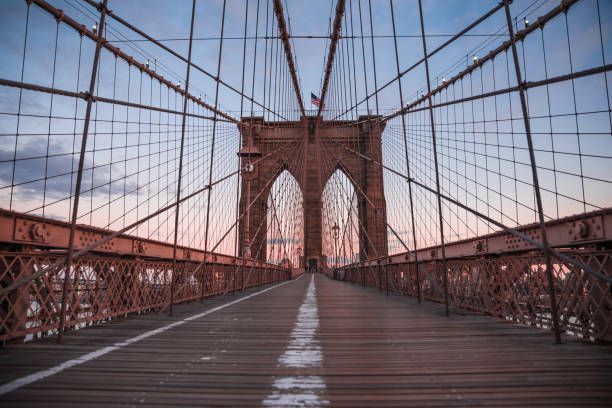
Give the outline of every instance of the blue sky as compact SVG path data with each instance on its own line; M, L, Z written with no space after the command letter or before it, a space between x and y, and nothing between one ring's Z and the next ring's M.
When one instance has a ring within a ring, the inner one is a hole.
M191 1L136 0L126 1L109 0L109 8L132 24L158 39L180 39L163 43L183 55L187 55ZM497 0L435 0L423 2L426 34L431 35L426 42L430 51L449 37L433 35L452 35L497 4ZM1 11L0 20L3 40L1 49L7 63L0 72L5 79L18 77L24 25L25 6L21 2L3 0L0 4ZM294 35L327 35L335 3L329 0L291 1L286 3L285 15ZM308 105L310 91L319 94L328 43L326 39L293 39L294 54L297 60L302 92ZM394 7L397 35L416 35L418 37L398 39L400 67L405 68L422 57L422 52L417 2L413 0L395 0ZM109 40L139 60L147 60L151 54L168 69L159 68L165 77L184 81L186 65L148 42L135 43L141 50L132 49L133 44L120 43L115 35L108 35ZM194 38L215 38L220 36L222 0L207 0L197 2ZM221 78L239 90L241 82L243 40L239 39L224 40ZM431 60L431 75L440 77L448 67L463 57L466 50L471 50L483 42L487 37L465 37ZM375 43L378 85L395 76L393 43L391 38L376 38ZM53 37L48 33L54 21L39 10L32 16L36 23L31 29L31 36L41 35L37 45L41 65L51 57ZM227 0L224 38L232 38L244 36L245 0ZM199 40L194 42L193 61L210 72L216 74L219 40ZM64 11L73 18L90 26L95 23L95 14L90 6L75 0L55 0L49 2ZM375 35L392 35L389 2L385 0L372 0L373 25ZM469 33L478 35L494 33L505 24L503 13L499 12ZM192 86L194 93L200 91L212 98L214 94L214 82L200 73L192 73ZM424 83L424 71L418 69L404 79L407 97L415 94ZM226 111L239 111L240 101L236 94L222 87L220 97ZM256 99L262 101L261 76L263 68L263 39L258 45ZM397 91L391 87L380 95L381 108L389 109L396 105ZM557 1L540 1L525 15L533 19L557 4ZM255 40L247 40L247 89L249 93ZM254 37L257 0L249 0L248 37ZM40 72L26 72L25 76L33 82L50 84L50 75L44 75ZM259 37L265 33L266 1L260 0ZM368 0L362 0L364 35L370 35L368 8ZM532 5L533 1L513 1L512 12L517 14ZM110 24L129 39L140 39L137 35L110 20ZM358 0L352 0L355 34L359 35ZM373 87L373 64L367 63L369 87ZM366 38L365 45L366 58L371 59L370 41ZM358 81L358 94L363 96L363 84ZM609 2L602 2L604 13L609 11ZM359 76L362 62L358 60L357 68ZM64 53L75 52L68 46Z
M581 79L550 85L550 111L544 87L528 91L529 107L543 186L568 198L552 193L544 195L546 213L553 218L611 205L612 150L608 93L609 75L600 74ZM19 90L0 86L0 171L2 207L8 207L8 189L13 171L12 157L28 158L15 166L15 182L23 182L18 209L30 210L41 206L40 190L49 190L44 204L70 196L78 142L73 136L83 124L73 117L83 115L85 103L54 95L52 108L50 95L24 91L18 107ZM177 117L154 116L153 122L163 122L166 138L157 152L131 147L128 134L138 134L139 143L162 142L153 135L157 127L141 127L147 116L135 109L111 109L110 105L98 104L91 149L104 150L87 155L85 189L91 190L90 213L102 197L115 197L135 189L132 206L141 209L149 193L140 189L144 179L131 175L150 165L135 157L143 154L170 163L166 168L147 171L145 182L155 179L162 187L156 198L161 206L175 194ZM85 91L89 80L94 44L63 24L58 26L53 18L35 6L31 7L23 81L73 91ZM583 0L569 10L566 27L565 16L556 17L544 29L547 77L568 74L570 49L574 72L598 66L609 63L612 50L612 1L599 1L603 44L599 37L595 0ZM191 0L109 0L109 9L180 54L187 56ZM447 151L441 158L448 171L441 176L448 189L460 187L466 191L466 202L481 210L506 211L503 197L477 203L483 192L473 182L486 179L488 192L505 190L509 184L500 175L529 179L528 168L506 169L502 153L466 154L462 161L472 161L482 168L458 181L452 170L458 165L449 155L459 135L445 127ZM442 77L451 78L471 63L473 54L481 57L507 39L504 11L500 11L430 60L432 87L439 86ZM105 50L101 56L98 95L181 110L181 100L169 92L157 95L159 88ZM499 0L423 0L427 46L430 51L497 4ZM22 1L0 0L0 78L20 81L21 75L26 6ZM134 34L111 19L105 37L137 60L148 63L161 75L184 87L186 64L145 40ZM216 76L223 0L198 0L196 10L192 61ZM240 90L246 0L227 0L220 79ZM326 39L291 39L305 107L311 110L310 93L320 94L324 63L330 45ZM328 0L283 1L292 35L327 36L336 2ZM405 69L423 56L417 0L394 0L397 35L410 37L398 39L400 69ZM192 121L193 142L188 153L191 178L183 187L188 194L208 178L208 169L197 167L211 141L196 134L210 124ZM541 33L535 33L519 45L524 79L533 81L545 78ZM495 131L521 133L520 107L516 93L511 99L488 100L473 113L490 119L496 107L510 118ZM217 149L222 160L214 169L214 180L234 170L237 164L235 153L238 138L235 126L220 125ZM379 87L396 75L395 55L392 38L375 38L376 79ZM405 184L386 174L390 220L402 231L409 230L405 216ZM515 0L510 8L521 29L523 18L533 21L558 4L556 0ZM388 166L399 169L403 162L398 120L392 121L383 137L383 157ZM48 2L89 27L96 23L98 13L79 0L54 0ZM391 36L389 0L371 0L374 35ZM422 64L402 78L404 102L412 102L425 90L425 73ZM214 105L215 81L192 69L190 92ZM491 90L500 89L505 60L495 59L496 76L491 74L491 64L483 68L483 84L476 82L474 93ZM253 98L263 103L265 39L258 40ZM364 35L370 35L369 0L347 0L347 14L352 4L353 34L360 36L358 5L361 1ZM240 114L241 98L222 85L219 90L219 108L237 118ZM521 195L520 215L500 219L508 224L533 222L533 204L529 192ZM378 94L381 114L400 106L396 83ZM217 215L224 218L217 233L232 222L233 215L224 215L222 205L235 189L235 179L215 197ZM269 28L276 22L268 1L259 0L258 37L265 36L267 15ZM246 46L245 93L251 95L255 40L249 39ZM358 100L365 94L360 39L355 39ZM462 215L448 211L448 223L460 225L456 236L469 236L475 221L461 221ZM247 37L254 37L258 0L248 0ZM414 134L414 163L431 153L421 134ZM374 86L371 41L364 39L369 92ZM424 225L435 217L426 194L422 196ZM44 214L66 219L68 206L65 201ZM525 141L517 137L511 150L523 162ZM419 167L421 181L431 185L431 163ZM106 222L113 211L124 211L113 203L104 208ZM485 143L502 144L486 128ZM350 34L351 13L347 15L342 34ZM50 175L67 174L35 182L45 170ZM583 182L576 176L579 172L598 181ZM250 115L250 102L244 101L243 115ZM20 107L22 115L17 132L16 112ZM15 144L15 134L29 134ZM351 40L342 40L340 47L352 46ZM204 199L191 207L195 215ZM107 176L118 183L103 184ZM578 162L577 150L587 157ZM185 229L194 219L185 218ZM297 112L283 113L297 119ZM47 160L34 158L57 154ZM57 32L57 56L53 73ZM374 97L368 105L374 111ZM367 112L364 103L358 113ZM571 33L568 47L566 29ZM436 115L449 113L441 108ZM52 110L53 120L45 119ZM516 82L512 76L506 86ZM263 114L256 106L255 115ZM120 141L115 134L125 134Z

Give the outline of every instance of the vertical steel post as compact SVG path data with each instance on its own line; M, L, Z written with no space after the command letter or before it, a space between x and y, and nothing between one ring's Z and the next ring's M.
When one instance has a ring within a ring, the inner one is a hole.
M226 0L224 0L223 5L221 27L221 32L219 50L217 72L216 84L215 107L213 118L213 127L211 147L211 154L209 170L209 180L208 185L211 187L208 189L207 200L206 223L205 227L204 248L204 259L211 254L208 253L208 239L210 215L210 203L212 188L212 178L215 147L215 142L217 119L217 112L218 102L220 66L221 62L223 41L224 25L225 20Z
M379 259L377 260L378 278L378 282L379 292L382 293L382 279L381 264L381 260Z
M402 124L404 146L407 174L408 178L409 196L411 219L413 243L414 251L413 255L416 266L416 276L417 288L419 288L417 291L418 302L421 303L420 289L417 252L417 245L415 229L413 197L412 188L412 181L410 169L407 143L405 117L403 113L401 116ZM394 17L393 4L392 0L390 0L390 4L391 12L394 41L396 65L398 80L398 88L400 100L400 109L404 108L404 103L401 82L401 77L399 61L396 32Z
M385 287L386 285L386 294L388 297L389 293L389 265L387 265L386 269L385 267L386 282Z
M334 266L337 271L338 265L338 254L337 243L339 235L339 228L337 222L336 222L332 228L333 232L334 244Z
M442 265L444 292L445 314L449 316L448 287L448 282L446 261L444 235L442 207L441 202L440 191L439 170L437 154L437 145L435 131L434 117L431 96L431 90L430 77L428 63L428 58L424 28L422 5L422 1L419 0L419 12L421 28L421 33L424 57L428 94L428 99L431 127L435 169L436 179L437 202L439 217L439 222L441 245Z
M201 290L200 301L202 304L205 294L205 285L206 277L208 273L207 268L208 270L206 261L204 261L202 268Z
M358 269L360 272L362 279L363 288L365 288L366 287L365 274L361 269L361 263Z
M536 165L526 99L525 94L525 85L522 80L518 56L509 7L508 0L504 0L504 6L511 44L517 82L521 103L523 119L529 152L531 169L538 210L538 213L542 242L545 248L546 276L547 276L551 310L556 344L560 344L561 341L559 321L554 284L554 278L552 272L552 266L550 250L548 242L544 218L543 208Z
M70 273L72 265L74 245L74 239L76 228L76 223L78 212L80 193L89 126L97 73L100 53L103 43L103 39L102 35L104 26L107 8L107 0L104 0L98 7L100 15L98 35L94 57L89 89L87 96L87 101L81 145L74 200L69 237L67 258L66 262L59 321L57 342L61 343L65 326L67 294L68 290L68 283L70 279Z
M189 43L185 89L184 102L182 118L181 139L180 148L179 169L178 173L176 202L175 213L175 227L173 249L173 271L171 280L170 303L169 315L172 315L173 311L174 294L177 266L177 246L179 223L180 201L182 180L182 176L184 149L185 130L186 120L186 113L188 102L188 94L190 74L192 47L193 34L195 10L196 0L193 0L192 5L191 22Z
M418 263L416 264L415 265L415 271L417 290L417 296L418 302L420 305L421 301L421 291L420 284L419 271L419 267Z

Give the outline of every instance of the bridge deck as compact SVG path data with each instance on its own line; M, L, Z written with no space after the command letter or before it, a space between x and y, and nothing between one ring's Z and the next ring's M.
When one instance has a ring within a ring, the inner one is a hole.
M446 318L440 305L429 303L417 304L413 299L396 296L382 296L376 291L333 281L323 275L306 276L260 293L262 288L252 289L235 297L230 295L175 307L174 316L152 315L123 319L70 333L61 346L51 339L0 349L0 392L15 388L14 379L25 378L23 385L0 396L2 406L168 405L295 406L313 406L329 404L336 406L416 406L607 405L612 399L612 347L586 344L567 338L562 345L554 345L550 334L483 316L453 314ZM97 352L77 361L71 360L91 352ZM69 360L67 368L57 366Z

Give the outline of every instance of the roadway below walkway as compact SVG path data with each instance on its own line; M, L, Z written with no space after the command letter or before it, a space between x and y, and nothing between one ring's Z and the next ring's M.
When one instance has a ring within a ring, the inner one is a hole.
M0 349L0 406L21 406L351 406L609 406L612 398L612 346L593 345L566 338L563 345L554 345L551 333L473 314L455 314L445 317L443 306L427 302L420 305L412 298L382 294L375 290L331 280L324 276L307 274L293 281L248 290L243 293L175 306L173 316L153 314L129 317L68 333L63 344L58 345L51 338Z

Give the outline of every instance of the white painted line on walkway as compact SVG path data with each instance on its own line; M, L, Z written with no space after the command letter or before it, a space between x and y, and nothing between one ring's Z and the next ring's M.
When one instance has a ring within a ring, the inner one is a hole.
M255 293L246 296L203 312L190 316L167 325L141 334L121 342L116 343L112 346L108 346L65 362L51 368L39 371L24 377L19 378L10 382L0 385L0 395L2 395L42 379L58 373L70 368L87 362L131 344L163 332L191 321L205 316L271 290L297 280L301 278L301 276L296 279L291 281L286 281Z
M286 350L279 358L279 366L304 370L310 368L322 366L323 356L319 342L314 338L319 325L315 282L312 274L306 296L299 310L295 324L291 335L292 339ZM301 375L289 377L278 377L273 384L273 391L263 402L263 406L276 407L316 407L329 404L329 401L322 399L320 395L325 392L326 386L322 377L309 375Z

